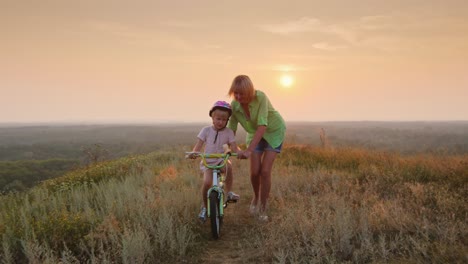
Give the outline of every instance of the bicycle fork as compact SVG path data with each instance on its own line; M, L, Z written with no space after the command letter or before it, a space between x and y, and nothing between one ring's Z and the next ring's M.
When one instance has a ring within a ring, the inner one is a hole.
M208 190L207 195L208 199L207 200L208 204L207 205L207 213L208 217L210 217L212 212L211 211L210 200L209 198L212 192L216 192L218 196L219 206L219 217L223 217L224 213L224 209L227 205L224 202L224 196L223 183L221 175L220 176L221 171L217 169L213 169L213 178L212 187Z

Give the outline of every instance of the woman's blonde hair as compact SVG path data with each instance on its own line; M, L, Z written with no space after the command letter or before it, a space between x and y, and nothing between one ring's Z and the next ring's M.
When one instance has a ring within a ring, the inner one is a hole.
M230 89L228 93L229 96L233 97L236 92L244 95L251 99L255 96L255 89L253 84L249 77L246 75L237 75L232 82Z

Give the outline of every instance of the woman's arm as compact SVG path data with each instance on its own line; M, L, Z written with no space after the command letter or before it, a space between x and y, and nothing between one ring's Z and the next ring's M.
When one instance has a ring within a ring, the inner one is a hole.
M246 158L249 158L251 154L255 149L258 144L262 138L266 130L267 126L263 125L259 126L258 126L253 138L249 145L245 151L243 151L241 155Z

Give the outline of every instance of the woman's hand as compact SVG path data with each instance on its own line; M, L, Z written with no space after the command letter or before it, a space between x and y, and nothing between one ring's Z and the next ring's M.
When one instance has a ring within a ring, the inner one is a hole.
M243 151L239 151L238 154L238 158L241 159L247 159L251 156L252 152L249 150L245 150Z

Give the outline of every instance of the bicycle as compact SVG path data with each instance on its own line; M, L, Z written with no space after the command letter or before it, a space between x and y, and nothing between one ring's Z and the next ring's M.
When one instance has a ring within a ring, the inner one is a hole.
M211 231L214 239L218 239L220 235L220 232L223 221L224 215L224 210L228 205L228 203L236 203L237 200L225 200L224 189L224 176L221 169L226 166L227 162L231 156L237 156L237 154L228 152L224 154L216 153L209 154L197 152L186 152L186 158L193 154L196 157L201 157L205 167L212 169L213 173L212 180L212 185L209 189L207 193L207 215L210 220L211 226ZM211 165L207 164L206 159L208 158L222 158L223 160L220 164L216 165Z

